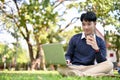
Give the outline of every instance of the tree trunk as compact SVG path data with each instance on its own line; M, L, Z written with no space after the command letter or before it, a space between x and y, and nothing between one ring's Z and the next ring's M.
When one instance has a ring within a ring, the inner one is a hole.
M40 67L41 69L46 70L45 59L44 52L41 45L38 46L40 46L39 50L40 48L39 56L40 54L40 65L41 63Z
M33 52L32 45L29 44L28 47L29 48L29 52L31 63L31 70L38 70L39 69L46 70L45 62L44 55L41 45L37 45L37 54L35 59L33 56Z
M35 65L36 69L39 69L46 70L45 61L44 57L44 53L41 45L39 43L37 46L37 52Z
M31 65L31 70L35 70L35 66L36 60L34 58L33 53L33 49L31 44L27 39L27 42L29 53L31 63L30 67Z

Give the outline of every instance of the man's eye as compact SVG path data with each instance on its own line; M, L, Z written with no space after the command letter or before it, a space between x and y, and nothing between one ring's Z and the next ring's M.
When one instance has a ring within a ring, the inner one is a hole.
M91 25L89 22L88 25Z
M84 26L85 26L85 24L81 24Z

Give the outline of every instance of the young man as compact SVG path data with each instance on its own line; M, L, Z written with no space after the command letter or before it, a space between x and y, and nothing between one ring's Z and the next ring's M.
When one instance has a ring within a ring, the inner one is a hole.
M68 49L66 54L65 55L68 66L68 68L64 69L66 68L58 70L61 74L66 75L74 75L81 76L86 75L90 76L95 75L107 74L111 72L110 71L113 69L113 65L112 62L108 61L107 62L106 55L106 46L104 41L99 37L95 34L96 24L96 22L97 18L95 13L93 12L87 12L82 14L80 19L82 23L83 32L75 35L72 37L69 43ZM96 60L97 64L94 63Z

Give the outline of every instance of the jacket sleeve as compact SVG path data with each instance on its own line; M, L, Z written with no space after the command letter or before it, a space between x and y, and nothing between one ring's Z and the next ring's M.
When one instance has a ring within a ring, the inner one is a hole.
M102 40L102 39L98 42L99 46L98 44L100 50L98 51L100 52L96 52L95 55L95 56L97 63L99 63L103 62L107 60L106 57L106 48L105 41Z
M74 41L74 35L69 42L66 54L65 55L66 60L70 60L71 62L74 51L74 46L75 48L74 43L75 39Z

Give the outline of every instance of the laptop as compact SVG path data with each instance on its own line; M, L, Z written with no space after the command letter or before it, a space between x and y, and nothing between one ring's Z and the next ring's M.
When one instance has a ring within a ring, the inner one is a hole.
M66 65L66 61L64 52L63 45L59 43L52 43L48 44L43 44L42 47L44 52L46 64L52 64L59 65L57 64L62 65Z

